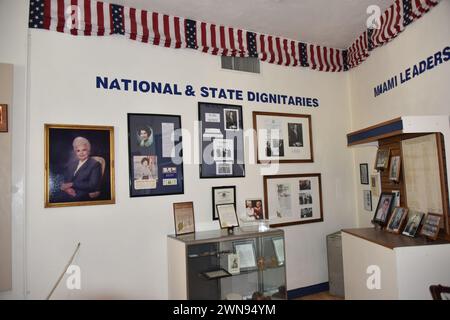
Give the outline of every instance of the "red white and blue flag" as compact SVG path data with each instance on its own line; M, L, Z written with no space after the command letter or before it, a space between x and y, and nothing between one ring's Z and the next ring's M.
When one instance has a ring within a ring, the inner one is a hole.
M305 43L280 37L179 17L93 0L30 0L29 28L43 29L76 35L91 36L103 36L120 35L136 41L171 48L188 48L215 55L247 57L256 57L265 62L286 66L305 67L320 71L334 72L345 71L355 67L365 60L373 49L391 41L410 24L421 17L433 7L438 4L439 0L395 0L393 4L381 14L379 29L368 29L357 38L348 49L341 49Z

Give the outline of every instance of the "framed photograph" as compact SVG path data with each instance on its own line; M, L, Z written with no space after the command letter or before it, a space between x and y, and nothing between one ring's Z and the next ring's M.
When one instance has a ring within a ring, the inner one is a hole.
M245 200L245 206L246 214L245 216L247 220L259 220L264 219L264 212L262 203L263 203L262 199L249 199Z
M367 211L372 211L372 194L370 190L363 190L363 197L364 209Z
M115 203L114 172L114 128L105 126L70 125L50 124L45 124L45 208L56 207L90 205L111 204Z
M323 221L321 178L321 174L317 173L312 173L308 174L299 174L271 175L263 176L265 216L269 221L271 227L294 225L299 224L319 222Z
M175 228L175 234L178 235L186 234L195 232L195 224L194 213L193 202L181 202L179 203L173 203L174 220Z
M416 211L411 210L408 216L408 218L406 226L402 234L407 236L414 237L415 237L416 234L419 228L421 223L424 216L424 213Z
M386 231L398 234L400 233L406 221L406 218L408 214L408 209L403 207L395 207L392 214L386 227Z
M388 148L379 148L377 151L375 165L375 169L378 170L384 170L388 168L389 164L390 149Z
M234 204L234 205L236 209L236 187L234 186L221 186L219 187L212 187L212 210L213 220L217 220L219 219L216 205L221 204L230 204L230 203Z
M375 213L373 220L373 222L378 224L382 226L384 226L387 224L394 202L395 195L392 193L384 192L380 195L379 199L378 204L376 208Z
M268 163L272 162L287 163L294 163L313 162L313 149L312 138L311 115L263 112L253 112L253 124L255 132L255 140L257 148L256 152L257 156L257 163Z
M372 174L370 177L370 182L372 195L377 198L380 194L380 176L377 172L377 174Z
M394 200L394 207L400 207L400 190L391 190L391 194L392 193L395 195Z
M239 255L237 254L231 253L233 254L228 254L228 272L231 274L239 274L240 272L240 264Z
M183 162L181 124L181 117L176 115L148 114L142 114L128 113L128 148L129 170L129 187L130 197L154 196L165 195L180 194L184 193Z
M233 105L199 102L200 140L201 151L200 162L200 178L218 178L241 177L245 177L243 126L242 107L237 105Z
M256 253L256 247L254 239L249 239L251 240L247 240L237 241L233 242L233 247L234 251L239 257L240 266L240 270L243 271L253 270L257 268Z
M363 163L361 164L360 165L360 180L361 184L368 185L369 183L368 166L368 164L367 163Z
M8 132L8 106L5 104L0 104L0 132Z
M390 161L389 178L391 180L397 182L400 180L401 159L401 157L399 156L393 156Z
M420 231L420 235L422 235L427 237L433 240L436 240L438 236L440 228L440 223L442 216L442 215L432 213L428 213L425 219L421 230Z
M235 204L231 203L229 204L224 204L216 205L220 226L223 229L228 228L237 227L240 225L239 224L235 208Z

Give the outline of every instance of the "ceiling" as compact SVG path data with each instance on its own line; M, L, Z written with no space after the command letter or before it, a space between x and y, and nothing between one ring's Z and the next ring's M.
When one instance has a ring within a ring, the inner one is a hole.
M347 48L366 29L366 19L370 16L366 12L369 5L378 5L382 13L394 0L105 0L108 2L151 11L227 26L240 28L252 31L284 37L295 40L338 48Z

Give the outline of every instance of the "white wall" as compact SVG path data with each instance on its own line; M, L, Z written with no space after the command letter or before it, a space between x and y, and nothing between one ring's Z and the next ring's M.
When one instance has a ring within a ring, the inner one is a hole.
M26 278L25 274L26 254L25 240L26 236L26 217L25 184L26 178L25 174L26 150L26 101L27 93L26 89L27 83L27 42L28 0L1 0L0 5L0 41L1 45L0 56L0 63L13 64L13 78L12 99L9 103L9 133L11 137L11 149L12 167L10 188L11 192L12 244L12 290L0 293L0 299L20 299L25 297L26 291ZM4 184L3 179L0 183Z
M386 45L373 51L371 56L358 67L350 71L350 95L352 120L352 131L360 129L401 116L416 115L450 115L450 93L449 89L450 75L450 61L444 63L401 85L399 80L399 86L375 98L373 88L408 68L450 45L450 1L445 0L420 19L412 24L394 40ZM374 167L376 146L368 147L352 147L355 152L355 174L359 177L359 163L369 163L369 169ZM358 220L360 226L369 226L373 214L364 210L361 191L370 187L358 184L356 196L358 204ZM373 198L373 210L375 210L377 198Z
M243 210L244 198L263 197L262 177L258 165L246 165L246 178L222 179L199 179L199 165L184 165L185 194L159 197L130 198L128 187L127 130L127 112L181 114L182 126L192 132L197 115L197 101L228 102L223 100L99 90L94 87L97 74L113 77L191 84L198 89L202 85L315 97L320 98L320 107L314 109L243 102L244 129L252 127L251 112L255 110L304 113L312 114L314 153L315 161L311 164L284 164L279 173L297 173L320 172L322 176L324 222L286 228L287 252L288 290L328 281L325 236L343 227L351 227L356 224L353 193L354 181L351 150L346 147L345 134L350 130L350 117L347 90L348 75L317 72L300 68L289 68L263 64L261 76L220 70L220 58L187 50L171 50L138 43L119 38L83 38L32 29L30 44L30 113L28 199L29 236L28 243L29 258L28 265L30 298L44 299L79 240L83 244L76 261L82 269L82 291L70 293L60 288L55 292L55 298L144 298L165 299L168 293L166 235L173 232L172 202L194 200L196 225L200 229L218 228L218 224L211 221L211 186L236 185L238 210ZM111 205L44 209L44 194L41 190L44 180L44 123L111 125L115 126L116 186L117 204Z

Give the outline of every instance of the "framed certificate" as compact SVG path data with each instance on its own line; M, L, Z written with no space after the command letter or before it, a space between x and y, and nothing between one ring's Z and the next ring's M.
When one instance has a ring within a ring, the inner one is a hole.
M226 204L233 203L236 209L236 187L234 186L221 186L219 187L212 187L212 210L213 220L217 220L219 219L217 211L216 205L221 204Z
M246 240L240 241L233 242L233 246L234 250L239 257L240 269L241 271L245 271L252 270L257 268L256 255L256 248L254 240Z
M234 203L229 203L231 204L226 204L216 205L217 210L219 219L220 225L222 229L227 228L238 227L239 225Z

